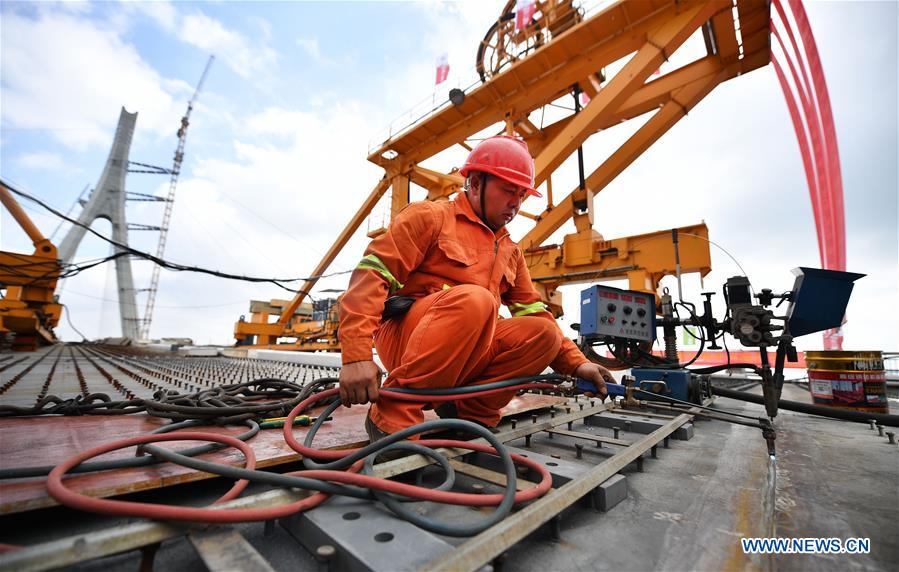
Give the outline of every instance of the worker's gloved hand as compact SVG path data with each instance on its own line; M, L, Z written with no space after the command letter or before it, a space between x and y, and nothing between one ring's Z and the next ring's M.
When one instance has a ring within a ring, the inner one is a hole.
M580 365L572 374L576 377L581 378L591 382L595 385L597 390L595 395L604 400L607 396L607 389L605 383L608 382L613 383L614 379L609 370L595 363L589 362ZM588 392L585 395L591 396Z
M340 371L339 380L339 392L342 404L347 407L353 404L362 404L378 401L382 370L372 361L360 361L343 365Z

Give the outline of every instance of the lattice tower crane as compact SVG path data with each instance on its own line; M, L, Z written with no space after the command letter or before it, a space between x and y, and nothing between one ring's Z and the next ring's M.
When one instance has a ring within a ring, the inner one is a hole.
M165 200L165 207L156 253L156 258L163 258L165 251L169 227L173 209L174 199L183 159L190 116L214 59L214 55L210 55L200 79L192 96L188 103L187 110L181 120L181 124L177 132L178 138L178 144L174 155L173 166L170 172L170 177L168 193ZM159 265L154 265L143 319L141 323L140 335L142 339L148 339L152 320L161 269Z

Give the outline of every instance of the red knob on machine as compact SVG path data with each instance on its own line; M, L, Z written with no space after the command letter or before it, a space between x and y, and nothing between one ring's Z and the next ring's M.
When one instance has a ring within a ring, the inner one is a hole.
M615 318L616 317L612 316L608 318L608 323L610 324L614 324L615 320Z

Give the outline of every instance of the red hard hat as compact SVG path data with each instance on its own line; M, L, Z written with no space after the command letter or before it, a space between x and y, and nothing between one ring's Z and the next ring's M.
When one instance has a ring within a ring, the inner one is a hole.
M466 178L471 171L485 172L527 189L529 195L543 197L534 187L534 161L529 152L526 142L518 137L506 135L499 135L482 140L470 153L460 171L461 175Z

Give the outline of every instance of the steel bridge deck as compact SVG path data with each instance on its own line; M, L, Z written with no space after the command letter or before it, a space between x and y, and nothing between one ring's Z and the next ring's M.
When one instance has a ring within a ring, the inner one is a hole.
M751 558L740 551L739 538L775 535L791 537L870 537L872 554L853 556L851 564L886 571L899 559L899 542L894 534L899 467L899 450L862 424L842 424L783 411L778 418L777 504L766 509L767 454L757 430L716 421L693 421L693 439L667 441L662 434L686 431L687 416L672 417L664 412L626 411L581 398L539 413L520 413L502 422L500 438L510 446L542 459L556 475L553 492L517 511L499 525L469 540L433 536L426 544L419 529L390 537L382 526L396 526L395 519L377 505L347 508L334 500L306 514L282 520L280 527L255 523L212 529L92 516L62 508L26 512L0 518L0 542L30 546L0 557L0 569L42 569L65 566L78 570L134 569L139 559L155 560L158 569L210 570L241 569L361 570L432 569L474 570L492 565L516 570L770 568L846 569L848 556L787 555ZM463 490L491 492L503 479L485 459L469 454L454 461ZM141 493L144 500L195 504L214 497L226 484L217 480ZM294 500L304 492L256 489L232 505L263 506ZM378 465L383 476L418 472L427 461L408 458ZM462 520L478 515L471 509L421 504L421 510ZM721 399L717 406L761 415L757 406ZM376 515L366 527L365 520L343 521L345 512ZM328 563L318 562L310 552L330 558ZM328 525L328 518L340 518L340 527ZM421 478L427 481L434 469L425 468ZM376 546L376 550L348 549L353 546ZM620 483L626 478L626 495L622 499ZM289 531L299 534L303 550Z
M214 388L220 385L262 378L278 378L300 384L323 377L337 376L340 368L313 364L325 361L319 356L308 356L307 363L224 357L180 357L172 355L148 355L134 349L91 345L58 345L30 354L0 354L1 376L0 405L33 406L38 399L50 395L71 399L93 393L106 393L113 400L148 398L157 390L189 392ZM145 434L166 424L169 420L140 413L129 415L111 415L0 417L0 465L5 469L58 464L76 452L96 445L98 440L111 440ZM162 465L70 476L68 481L75 490L98 497L126 494L211 478L209 474L174 465ZM0 480L0 515L53 506L57 503L47 494L42 478ZM363 424L366 407L337 410L316 442L323 448L343 448L360 446L368 441ZM261 430L251 441L260 469L298 461L301 457L285 443L280 429ZM561 398L545 395L530 395L514 399L504 410L504 414L514 414L559 403ZM243 459L239 452L229 449L209 454L209 459L222 463L239 463ZM242 433L247 428L233 425L226 427L209 427L210 432L234 435ZM108 454L107 458L128 457L128 450ZM307 429L296 426L295 432L301 439ZM428 419L435 417L433 412L425 412Z

